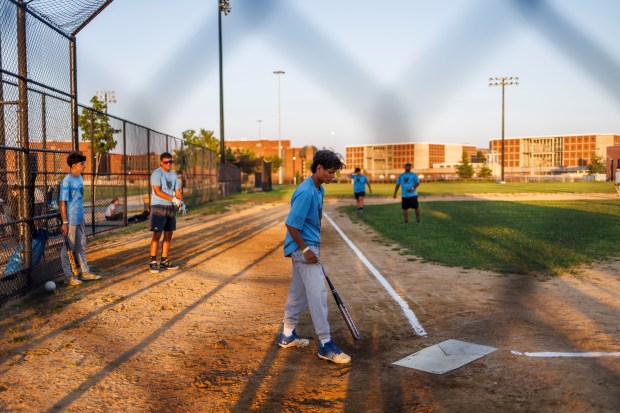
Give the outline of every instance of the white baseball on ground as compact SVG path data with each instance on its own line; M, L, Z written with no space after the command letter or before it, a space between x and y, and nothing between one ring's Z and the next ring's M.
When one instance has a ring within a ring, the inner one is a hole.
M51 281L47 281L44 286L46 291L50 292L55 290L56 289L56 285L55 282L50 280Z

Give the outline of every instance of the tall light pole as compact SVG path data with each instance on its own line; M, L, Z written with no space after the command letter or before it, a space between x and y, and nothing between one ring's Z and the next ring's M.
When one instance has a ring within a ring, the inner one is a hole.
M261 130L261 126L262 120L257 120L258 124L258 139L260 140L262 134Z
M505 99L505 86L518 85L519 77L490 77L489 80L489 86L502 86L502 116L501 149L501 182L504 183L505 182L504 177L505 153L504 132L505 126L504 128L505 115L504 117L505 107L504 103Z
M104 103L105 107L105 112L107 115L108 111L108 104L111 103L116 103L115 92L113 91L96 91L95 93L98 99L99 100Z
M281 165L279 169L278 182L280 184L282 184L283 179L283 175L282 164L283 166L282 157L281 131L281 110L280 87L280 80L281 76L286 72L279 70L273 72L278 78L278 156L281 161Z
M225 164L225 147L224 118L223 86L223 67L222 44L221 16L223 12L227 16L230 12L230 7L229 0L218 0L218 23L219 45L219 66L220 106L220 162Z

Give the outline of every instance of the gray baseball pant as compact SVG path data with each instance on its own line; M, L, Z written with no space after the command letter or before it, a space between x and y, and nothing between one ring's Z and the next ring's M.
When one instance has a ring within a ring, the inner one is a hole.
M83 223L78 225L68 225L68 231L67 236L68 242L73 251L76 264L78 264L82 272L90 272L90 270L86 260L86 255L85 251L86 247L86 237ZM73 275L66 247L63 242L61 253L61 261L63 272L66 276L71 276Z
M295 329L300 315L308 306L317 337L321 340L326 340L330 338L330 327L328 322L327 291L325 285L323 273L319 264L310 264L305 261L302 251L298 249L291 255L292 261L292 279L285 308L283 324L285 328ZM319 257L319 247L310 245L310 249Z

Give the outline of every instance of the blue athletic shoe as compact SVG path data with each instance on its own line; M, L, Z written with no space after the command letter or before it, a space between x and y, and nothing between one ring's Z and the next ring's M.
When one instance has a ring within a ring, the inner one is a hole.
M278 341L278 345L283 348L294 347L304 347L309 345L309 339L301 338L297 336L294 329L291 336L285 336L284 333L280 333L279 339Z
M324 344L321 343L320 346L318 356L323 359L331 361L335 363L342 364L350 363L351 357L346 354L339 349L330 338L330 341Z

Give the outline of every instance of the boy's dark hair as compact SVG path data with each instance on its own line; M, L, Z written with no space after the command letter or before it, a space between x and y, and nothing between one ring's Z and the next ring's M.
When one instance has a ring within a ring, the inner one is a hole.
M166 159L172 159L172 155L168 152L165 152L160 155L160 161Z
M68 154L67 158L67 162L68 166L72 167L72 165L76 163L80 163L86 161L87 158L81 152L77 151L72 151Z
M333 168L337 170L343 169L345 166L340 155L331 150L327 149L318 150L314 155L312 163L311 168L312 173L315 173L318 165L322 165L324 169L329 169Z
M361 171L362 170L358 167L356 167L354 172L356 173Z

